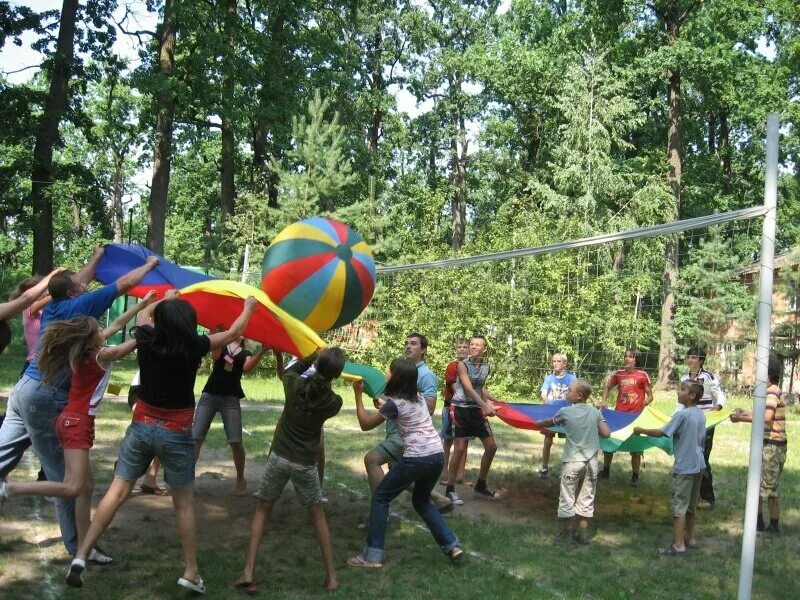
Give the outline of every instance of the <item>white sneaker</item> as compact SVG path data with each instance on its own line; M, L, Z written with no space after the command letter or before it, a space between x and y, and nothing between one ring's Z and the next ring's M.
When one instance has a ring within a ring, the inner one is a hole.
M86 561L76 558L72 560L66 580L66 584L71 587L79 588L83 587L83 580L82 575L86 567Z
M451 500L452 504L456 506L461 506L465 503L464 502L458 494L454 491L446 493L447 497Z

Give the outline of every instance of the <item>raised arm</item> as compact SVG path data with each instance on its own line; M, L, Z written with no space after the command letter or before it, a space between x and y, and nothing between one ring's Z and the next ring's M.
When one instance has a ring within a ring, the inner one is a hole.
M126 293L131 289L139 284L148 273L158 264L159 260L157 256L149 256L145 264L127 273L116 280L118 296Z
M55 269L34 286L24 292L18 297L12 300L0 304L0 320L6 320L20 313L39 299L42 294L46 292L50 280L54 275L63 271L63 267Z
M128 322L149 305L154 303L156 292L151 290L142 300L134 305L114 320L102 332L103 339L106 340L116 333L123 329Z
M86 287L94 278L96 268L100 260L103 256L104 252L103 246L96 246L92 257L76 274L76 278Z
M228 330L221 332L208 335L211 350L221 347L241 337L244 330L258 304L257 300L252 295L245 300L242 312L232 324Z
M255 354L247 358L244 364L243 369L243 373L248 373L252 371L259 363L262 359L265 354L269 349L263 346L262 346L260 350Z
M98 361L103 368L107 369L115 361L131 353L137 347L137 340L133 339L130 339L119 345L115 346L107 346L101 349L98 355Z
M379 412L370 412L366 410L363 404L363 389L364 385L363 380L353 381L353 388L355 397L357 417L362 431L368 431L375 428L385 421L385 417Z

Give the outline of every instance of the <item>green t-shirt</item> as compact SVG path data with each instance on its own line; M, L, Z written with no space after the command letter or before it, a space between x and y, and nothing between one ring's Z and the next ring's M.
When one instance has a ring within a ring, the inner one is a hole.
M566 442L562 457L562 462L587 461L597 454L600 448L599 441L598 423L602 420L602 413L596 408L585 403L577 403L560 409L553 418L555 424L563 425L566 435Z

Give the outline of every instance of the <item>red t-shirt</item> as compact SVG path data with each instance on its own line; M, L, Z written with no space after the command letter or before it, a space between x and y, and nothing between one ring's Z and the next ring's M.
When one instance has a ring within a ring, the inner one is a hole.
M620 369L610 378L610 386L618 386L618 395L616 403L615 410L622 412L639 412L643 410L647 391L650 386L650 380L648 375L645 371L637 369L630 371L624 369Z
M79 364L77 370L72 374L70 391L67 404L64 408L64 412L93 416L97 414L99 404L102 399L110 377L111 369L105 370L97 362L98 352Z
M458 377L458 365L459 361L452 361L447 367L445 373L444 400L445 407L449 405L454 394L454 390L453 387Z

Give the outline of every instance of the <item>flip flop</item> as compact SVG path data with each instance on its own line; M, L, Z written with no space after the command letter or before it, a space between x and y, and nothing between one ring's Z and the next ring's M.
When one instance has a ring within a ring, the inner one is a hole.
M674 557L679 556L685 556L689 554L689 552L685 550L686 551L678 551L671 543L667 548L663 549L660 553L665 556L670 556Z
M347 560L347 565L351 567L362 568L383 568L383 562L368 561L361 555L357 555L359 556L352 557Z
M205 588L204 581L200 577L197 583L182 577L178 579L177 584L182 587L193 592L201 594L205 594Z
M245 592L248 594L252 595L257 594L258 588L253 581L247 581L237 580L234 584L234 588Z
M98 565L107 565L112 563L114 559L110 556L105 553L99 546L95 546L89 554L86 561Z
M169 495L169 491L159 487L158 486L154 487L144 484L140 484L140 490L142 494L146 494L160 496L165 496Z

